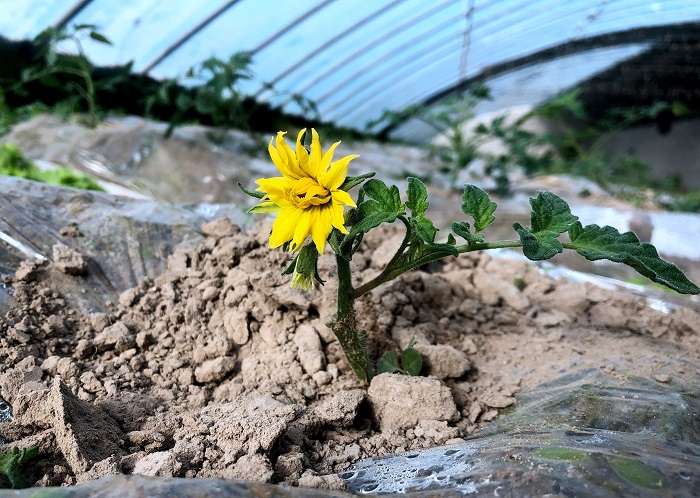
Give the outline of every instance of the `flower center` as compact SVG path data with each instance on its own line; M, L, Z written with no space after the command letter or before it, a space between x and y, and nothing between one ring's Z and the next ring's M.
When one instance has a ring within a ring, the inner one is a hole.
M303 209L324 204L331 200L331 196L329 191L320 185L313 179L308 177L297 179L292 186L285 189L285 198L298 207Z

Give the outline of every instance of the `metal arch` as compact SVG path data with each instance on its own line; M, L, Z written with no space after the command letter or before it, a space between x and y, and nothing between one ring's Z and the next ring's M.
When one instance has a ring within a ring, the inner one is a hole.
M374 95L374 97L383 93L392 91L392 86L404 80L412 74L416 72L415 65L424 66L423 58L414 59L415 63L410 65L404 65L404 70L399 72L394 72L394 77L389 80L385 81L384 91ZM433 52L424 55L430 56L429 65L434 65L442 62L452 57L456 57L457 63L459 59L459 51L450 46L449 50L440 51L437 55ZM348 114L344 117L351 116L361 109L362 105L354 105L351 103L343 102L343 104L337 106L331 110L335 116L342 115L346 112L345 109L349 107ZM365 87L351 96L351 98L356 98L360 95L367 93L368 88ZM328 119L334 119L331 115ZM459 40L463 34L460 33Z
M306 55L303 59L289 67L262 87L253 97L258 98L266 90L269 85L274 85L300 67L310 59L316 56L364 24L376 18L405 0L394 0L378 10L367 16L326 42L315 50Z
M491 26L494 21L501 20L505 17L526 7L532 4L527 0L526 2L521 2L503 11L497 12L490 16L471 26L472 33L479 28ZM341 104L331 108L331 111L335 111L338 107L348 103L347 100L354 98L367 92L360 90L352 94L346 101ZM372 83L372 86L376 86L377 82L382 79L391 76L394 67L393 65L391 70L387 70ZM576 15L583 10L588 10L583 8L570 15ZM484 34L484 36L490 35L494 30L492 29ZM553 21L550 20L549 25L553 22L558 22L560 18ZM532 29L541 29L542 26L538 26ZM392 84L397 79L391 79ZM486 6L482 5L482 9ZM438 88L441 86L435 86ZM427 94L430 94L428 90Z
M327 77L344 66L350 61L375 48L396 35L417 23L445 9L445 8L460 0L448 0L427 11L422 13L390 31L361 48L319 75L309 83L296 91L296 93L303 94ZM280 105L283 107L291 102L292 98L289 98Z
M455 22L463 18L463 14L459 14L434 27L418 36L411 39L375 61L374 67L391 59L402 52L407 48L413 45L417 38L423 38L431 36L444 30L445 28L454 26ZM361 70L354 73L343 81L316 99L315 102L319 104L326 100L332 95L336 94L341 89L353 81L359 76L367 71Z
M251 55L255 55L256 54L271 44L293 27L303 21L331 3L336 0L325 0L318 4L289 23L279 30L277 32L250 51Z
M478 74L465 79L460 80L455 84L430 96L417 104L421 106L430 106L458 93L466 90L472 85L485 79L540 63L546 60L551 60L595 49L646 42L663 42L671 29L674 35L696 35L700 29L700 22L691 22L693 23L673 24L611 32L595 36L565 42L553 47L549 47L516 59L487 67ZM403 123L395 123L385 127L377 133L385 136Z
M408 46L412 45L416 39L430 36L443 29L447 26L465 18L465 12L460 14L426 32L416 36L408 42L397 49L375 61L375 66L385 62L391 57L402 51ZM531 0L526 0L508 9L504 12L498 12L491 16L474 24L472 29L474 30L490 22L494 19L500 18L527 6L531 5ZM314 101L319 104L345 86L351 83L356 77L365 71L359 71L350 76ZM480 8L482 9L496 3L496 0L489 2L485 2ZM386 76L386 72L377 79L382 78Z
M241 0L230 0L217 9L181 37L161 54L155 58L141 70L141 74L145 75L188 41L194 36L201 31L218 17Z
M84 10L93 0L81 0L72 7L54 24L54 28L60 30L66 27L68 23Z

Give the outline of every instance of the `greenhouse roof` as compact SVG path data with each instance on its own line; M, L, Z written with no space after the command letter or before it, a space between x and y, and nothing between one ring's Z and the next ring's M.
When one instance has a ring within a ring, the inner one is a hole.
M241 91L295 113L300 110L290 95L297 92L316 102L322 119L362 130L386 109L398 110L417 103L436 103L475 82L485 80L495 98L482 111L523 104L531 105L642 55L681 31L697 39L700 28L700 3L696 0L432 0L300 0L295 2L272 0L170 0L166 2L155 0L0 0L4 14L0 19L0 35L13 39L30 39L49 26L93 24L114 44L85 43L86 54L96 65L116 65L134 61L133 70L159 78L182 77L191 66L214 55L225 60L234 52L251 51L253 78L243 82ZM418 122L409 122L394 130L398 137L415 139L427 133Z

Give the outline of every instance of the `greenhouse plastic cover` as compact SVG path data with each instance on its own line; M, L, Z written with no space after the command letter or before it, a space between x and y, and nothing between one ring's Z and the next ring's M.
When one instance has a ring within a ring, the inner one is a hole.
M647 49L650 42L613 34L700 21L700 2L696 0L542 0L305 0L292 1L266 0L119 0L1 0L0 35L13 39L29 39L47 27L92 24L114 44L109 46L90 41L84 46L88 56L96 65L116 65L134 61L134 70L159 78L182 77L191 66L213 55L226 60L235 51L250 51L253 55L253 78L244 82L240 90L292 112L301 111L289 96L297 92L317 103L321 119L362 130L386 109L398 110L413 104L433 102L483 75L495 98L482 112L513 105L537 103ZM576 49L553 57L537 57L554 48L608 36L610 41L591 45L579 44ZM406 137L422 133L419 123L403 127ZM276 93L267 92L264 83L273 83Z

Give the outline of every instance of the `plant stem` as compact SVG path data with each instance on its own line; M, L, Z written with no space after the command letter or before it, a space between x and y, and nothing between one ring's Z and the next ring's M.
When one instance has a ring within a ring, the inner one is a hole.
M367 350L365 337L358 333L354 305L354 300L351 276L350 262L341 255L337 253L336 260L338 275L337 311L332 321L328 324L338 339L354 372L360 380L367 382L371 380L374 374L374 369Z
M405 246L403 243L400 249L379 275L352 291L352 298L356 299L369 292L380 285L387 282L408 271L431 262L445 257L445 254L439 253L428 254L416 260L400 266L394 266ZM511 240L503 240L501 241L471 243L455 246L460 254L476 251L483 250L503 248L515 248L522 247L521 241Z

